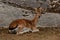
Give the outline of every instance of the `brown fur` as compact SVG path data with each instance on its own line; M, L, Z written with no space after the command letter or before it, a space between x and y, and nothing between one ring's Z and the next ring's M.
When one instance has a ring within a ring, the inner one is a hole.
M9 28L15 28L18 24L19 29L20 27L19 31L23 29L24 27L31 28L33 30L37 29L36 26L36 24L38 20L39 16L41 16L41 12L44 10L41 8L35 8L35 14L36 12L34 19L32 20L20 19L18 19L14 21L10 24Z

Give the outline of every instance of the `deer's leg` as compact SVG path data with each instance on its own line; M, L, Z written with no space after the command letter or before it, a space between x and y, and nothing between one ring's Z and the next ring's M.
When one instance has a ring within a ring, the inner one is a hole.
M17 34L23 34L28 32L32 30L31 29L24 26L24 27L21 26L18 31Z
M39 32L39 28L38 30L36 26L33 26L32 28L32 32Z
M22 31L24 27L23 25L19 25L18 27L17 36L19 34L23 34L25 32Z

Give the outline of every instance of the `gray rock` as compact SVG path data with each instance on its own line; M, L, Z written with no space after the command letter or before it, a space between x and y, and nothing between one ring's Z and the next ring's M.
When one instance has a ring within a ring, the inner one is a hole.
M27 10L23 9L10 6L3 3L0 3L0 27L6 27L4 26L8 27L10 23L14 20L24 18L25 19L32 20L34 17L34 13L31 12L31 10ZM37 26L42 27L60 27L60 14L56 13L45 13L47 14L42 14L41 18L39 18L37 25ZM24 15L29 15L27 16L22 16ZM26 12L27 12L27 13L26 14Z

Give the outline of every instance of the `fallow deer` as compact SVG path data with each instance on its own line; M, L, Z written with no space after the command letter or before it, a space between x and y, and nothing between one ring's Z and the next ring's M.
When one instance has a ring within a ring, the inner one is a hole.
M9 26L9 33L22 34L26 32L32 31L30 32L36 32L40 30L38 28L37 30L36 24L38 20L39 16L41 16L41 14L43 10L43 8L34 8L34 12L36 13L34 18L31 20L23 19L19 19L12 21L10 25ZM26 31L26 29L29 29L29 31ZM25 29L25 30L24 31L24 29Z

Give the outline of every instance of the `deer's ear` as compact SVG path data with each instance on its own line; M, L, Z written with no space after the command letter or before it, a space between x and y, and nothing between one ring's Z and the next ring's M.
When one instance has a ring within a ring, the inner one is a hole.
M39 8L40 11L44 11L44 9L43 8Z
M38 8L34 8L35 12L37 9Z

